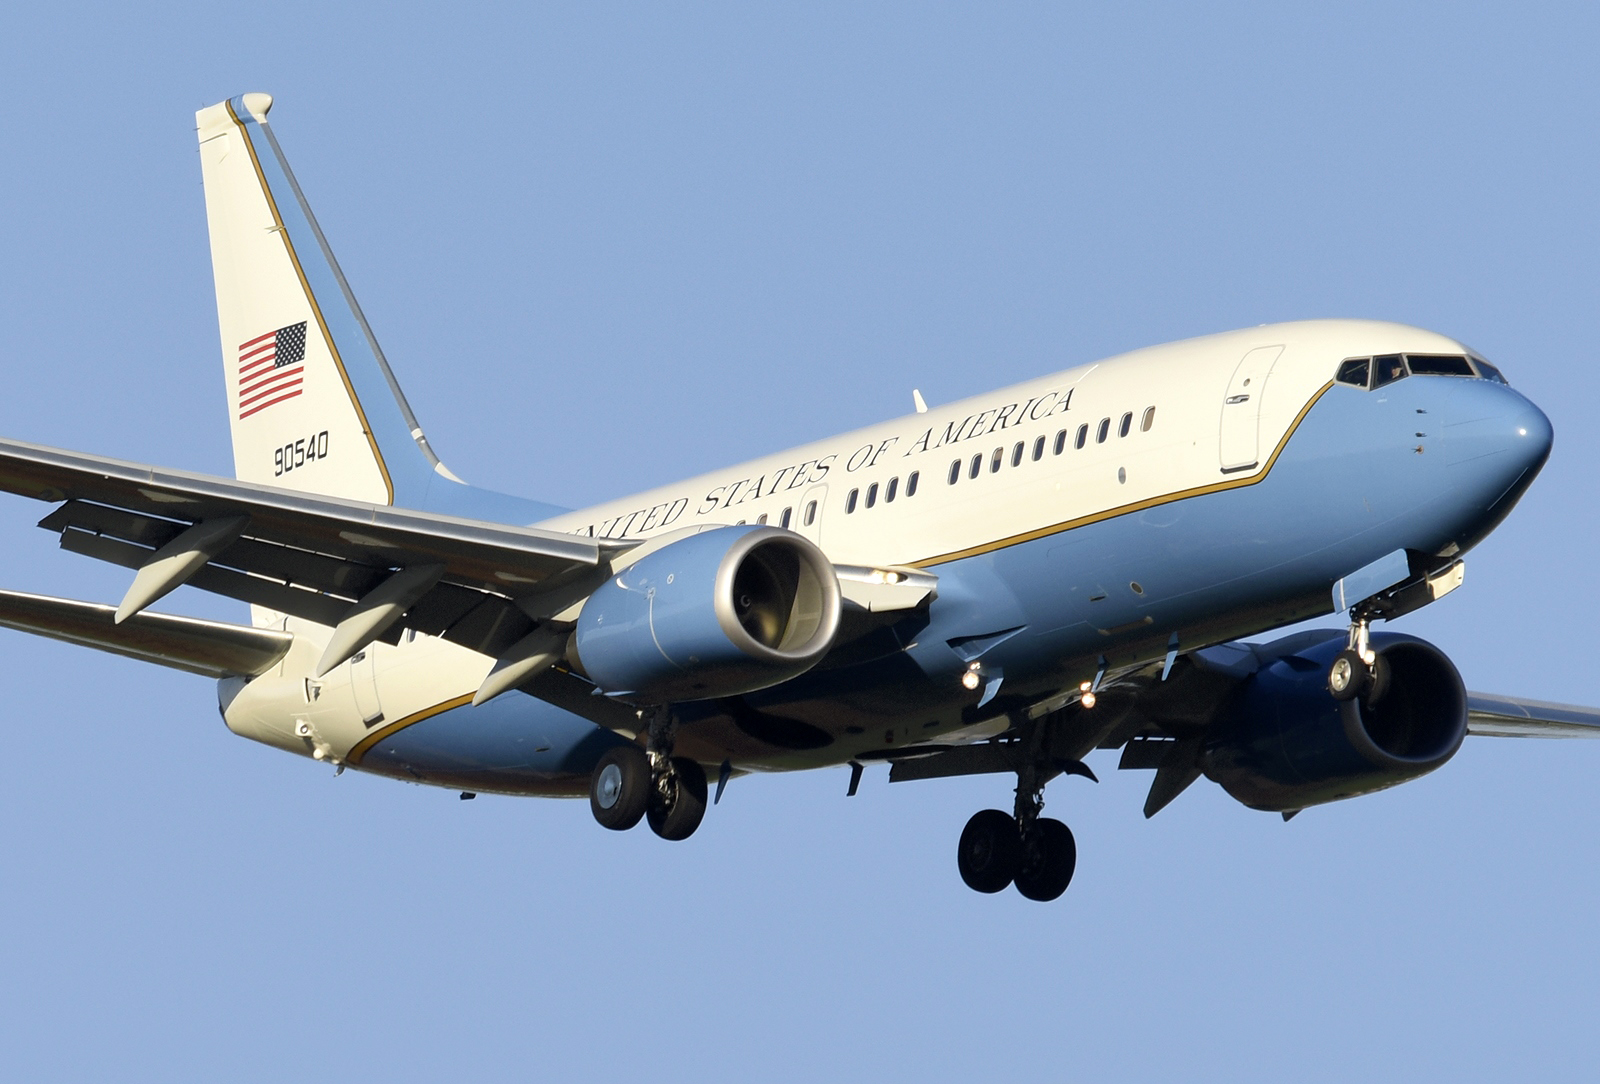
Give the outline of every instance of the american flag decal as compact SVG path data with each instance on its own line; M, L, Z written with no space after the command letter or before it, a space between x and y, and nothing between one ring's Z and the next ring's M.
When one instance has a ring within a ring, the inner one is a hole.
M307 335L307 323L303 321L257 337L241 345L239 349L238 380L238 411L241 420L280 402L300 395L302 391L302 377Z

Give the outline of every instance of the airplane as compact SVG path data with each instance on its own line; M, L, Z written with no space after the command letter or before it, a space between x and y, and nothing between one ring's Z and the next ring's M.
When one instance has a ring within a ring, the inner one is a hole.
M429 445L267 122L271 96L250 92L196 114L235 471L232 480L0 439L0 489L56 506L39 522L67 551L132 569L132 583L116 605L0 591L0 625L215 678L223 722L235 734L333 766L477 794L587 798L600 826L687 839L735 776L849 766L852 796L867 765L887 764L891 783L984 773L1016 778L1012 808L976 812L957 841L957 871L969 888L1048 901L1064 893L1077 867L1077 842L1064 822L1043 816L1045 785L1068 775L1094 781L1090 752L1120 749L1118 768L1153 772L1144 814L1152 817L1203 775L1247 807L1283 815L1405 783L1446 764L1468 736L1600 737L1600 710L1468 691L1450 658L1418 637L1377 629L1463 586L1464 556L1510 513L1552 451L1551 422L1480 353L1443 334L1392 323L1342 318L1271 324L1142 349L949 403L860 429L576 511L475 487L452 474ZM250 605L248 625L159 613L149 608L183 584ZM1256 643L1244 639L1331 614L1339 625Z

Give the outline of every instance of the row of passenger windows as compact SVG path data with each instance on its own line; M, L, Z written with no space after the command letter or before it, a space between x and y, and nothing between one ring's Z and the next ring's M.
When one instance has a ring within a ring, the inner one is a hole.
M885 504L893 502L899 494L900 478L896 476L883 486L882 495ZM906 478L904 492L906 499L914 496L917 490L920 477L920 471L913 471ZM870 509L877 504L881 488L877 482L866 486L865 507ZM860 489L853 489L847 495L845 509L846 514L853 513L857 508L861 494Z
M1061 455L1065 451L1071 430L1061 429L1050 442L1046 435L1039 435L1033 443L1031 457L1035 462L1043 459L1048 444L1054 455ZM960 479L964 465L969 478L975 479L983 472L985 453L977 453L968 460L957 459L950 464L947 483L953 485ZM1007 457L1004 446L995 448L987 455L990 473L999 472ZM1012 446L1009 457L1012 467L1020 466L1027 454L1027 442L1019 441ZM1112 418L1102 418L1094 430L1096 443L1104 443L1111 433ZM1117 436L1126 438L1132 432L1134 413L1126 412L1117 424ZM1083 449L1089 441L1090 425L1085 423L1079 426L1073 439L1073 448ZM1139 431L1147 432L1152 428L1155 416L1155 406L1150 406L1144 411L1139 424Z
M810 527L816 522L818 503L815 499L806 503L802 517L803 526ZM792 505L784 508L778 516L777 525L785 530L790 528L794 510ZM755 523L766 526L770 517L764 513L756 518ZM736 525L743 525L746 521L742 519L737 521Z
M1480 378L1503 384L1508 383L1498 369L1481 358L1458 355L1392 354L1348 359L1340 364L1335 377L1337 382L1366 389L1374 389L1411 375L1429 375Z
M859 507L874 508L881 498L884 504L893 503L902 494L900 479L897 475L881 486L875 482L865 487L864 502L861 488L852 488L847 495L844 512L852 515ZM1072 430L1062 429L1055 436L1052 444L1047 436L1039 435L1032 445L1032 460L1037 461L1044 457L1047 446L1051 446L1055 455L1063 454ZM1006 459L1006 448L1001 445L988 454L990 472L998 472ZM1095 441L1100 444L1108 440L1113 420L1106 416L1095 426ZM1027 454L1027 441L1018 441L1010 450L1011 466L1020 466ZM903 496L908 499L917 493L921 472L913 471L905 479ZM1134 412L1126 412L1117 424L1118 437L1128 437L1133 430ZM1074 448L1083 449L1089 441L1090 425L1086 423L1078 427L1074 441ZM977 453L970 459L969 476L976 479L982 471L986 453ZM1150 406L1144 411L1139 423L1140 432L1148 432L1154 424L1155 406ZM959 480L965 461L959 459L951 463L948 482L953 485ZM816 501L807 503L803 523L809 527L815 521ZM787 529L790 525L792 508L785 508L779 516L778 525ZM768 516L762 514L755 522L765 525Z

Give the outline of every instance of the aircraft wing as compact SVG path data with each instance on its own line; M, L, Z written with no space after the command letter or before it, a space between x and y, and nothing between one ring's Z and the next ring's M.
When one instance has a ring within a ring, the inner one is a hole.
M1151 817L1201 776L1199 757L1209 719L1265 661L1343 634L1325 629L1294 634L1271 644L1225 643L1174 657L1171 662L1147 663L1103 674L1092 711L1079 706L1079 690L1071 689L1031 704L1016 703L1011 718L1029 720L996 738L967 745L902 746L857 758L889 760L891 782L1016 770L1028 752L1025 742L1029 723L1039 726L1038 738L1060 771L1080 771L1081 758L1093 749L1121 749L1120 769L1152 769L1156 772L1143 812ZM1468 692L1468 734L1485 736L1549 738L1600 738L1600 709L1491 694Z
M149 598L125 600L125 609L136 611L181 583L333 627L380 604L404 615L405 626L496 656L527 634L537 622L587 594L604 574L612 549L594 540L528 527L514 527L309 494L0 439L0 490L62 504L39 524L60 534L63 549L140 570ZM375 638L393 641L400 627L391 620Z
M1470 734L1507 737L1557 738L1600 738L1600 709L1480 693L1468 693L1468 730Z
M89 647L214 678L257 675L273 667L288 650L294 636L286 632L155 613L139 613L120 624L113 622L116 607L0 590L0 626Z

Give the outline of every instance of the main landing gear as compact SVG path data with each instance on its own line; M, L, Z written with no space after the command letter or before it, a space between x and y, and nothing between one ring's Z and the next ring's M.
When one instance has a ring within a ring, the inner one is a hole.
M647 820L653 832L665 840L686 840L698 827L706 810L708 794L707 778L701 765L692 759L672 757L672 721L665 711L650 714L647 749L631 744L617 747L604 754L591 774L590 791L591 809L597 821L605 828L621 831L633 828L642 818Z
M1346 701L1360 697L1369 703L1377 701L1387 690L1389 675L1388 665L1371 647L1369 643L1371 614L1363 607L1352 608L1352 619L1347 646L1335 656L1328 673L1328 688L1335 700Z
M1095 778L1079 761L1064 765L1049 762L1042 754L1043 733L1034 725L1022 740L1031 747L1019 771L1014 814L992 809L979 811L968 822L958 842L958 868L963 881L976 892L997 893L1014 884L1020 894L1031 900L1046 902L1060 897L1069 885L1076 869L1077 851L1072 831L1059 820L1041 817L1044 784L1062 770Z
M972 890L995 894L1014 884L1023 897L1042 902L1056 899L1064 893L1074 874L1077 854L1074 838L1069 828L1059 820L1037 817L1027 829L1013 816L995 808L975 813L964 829L958 845L958 866L962 879Z

